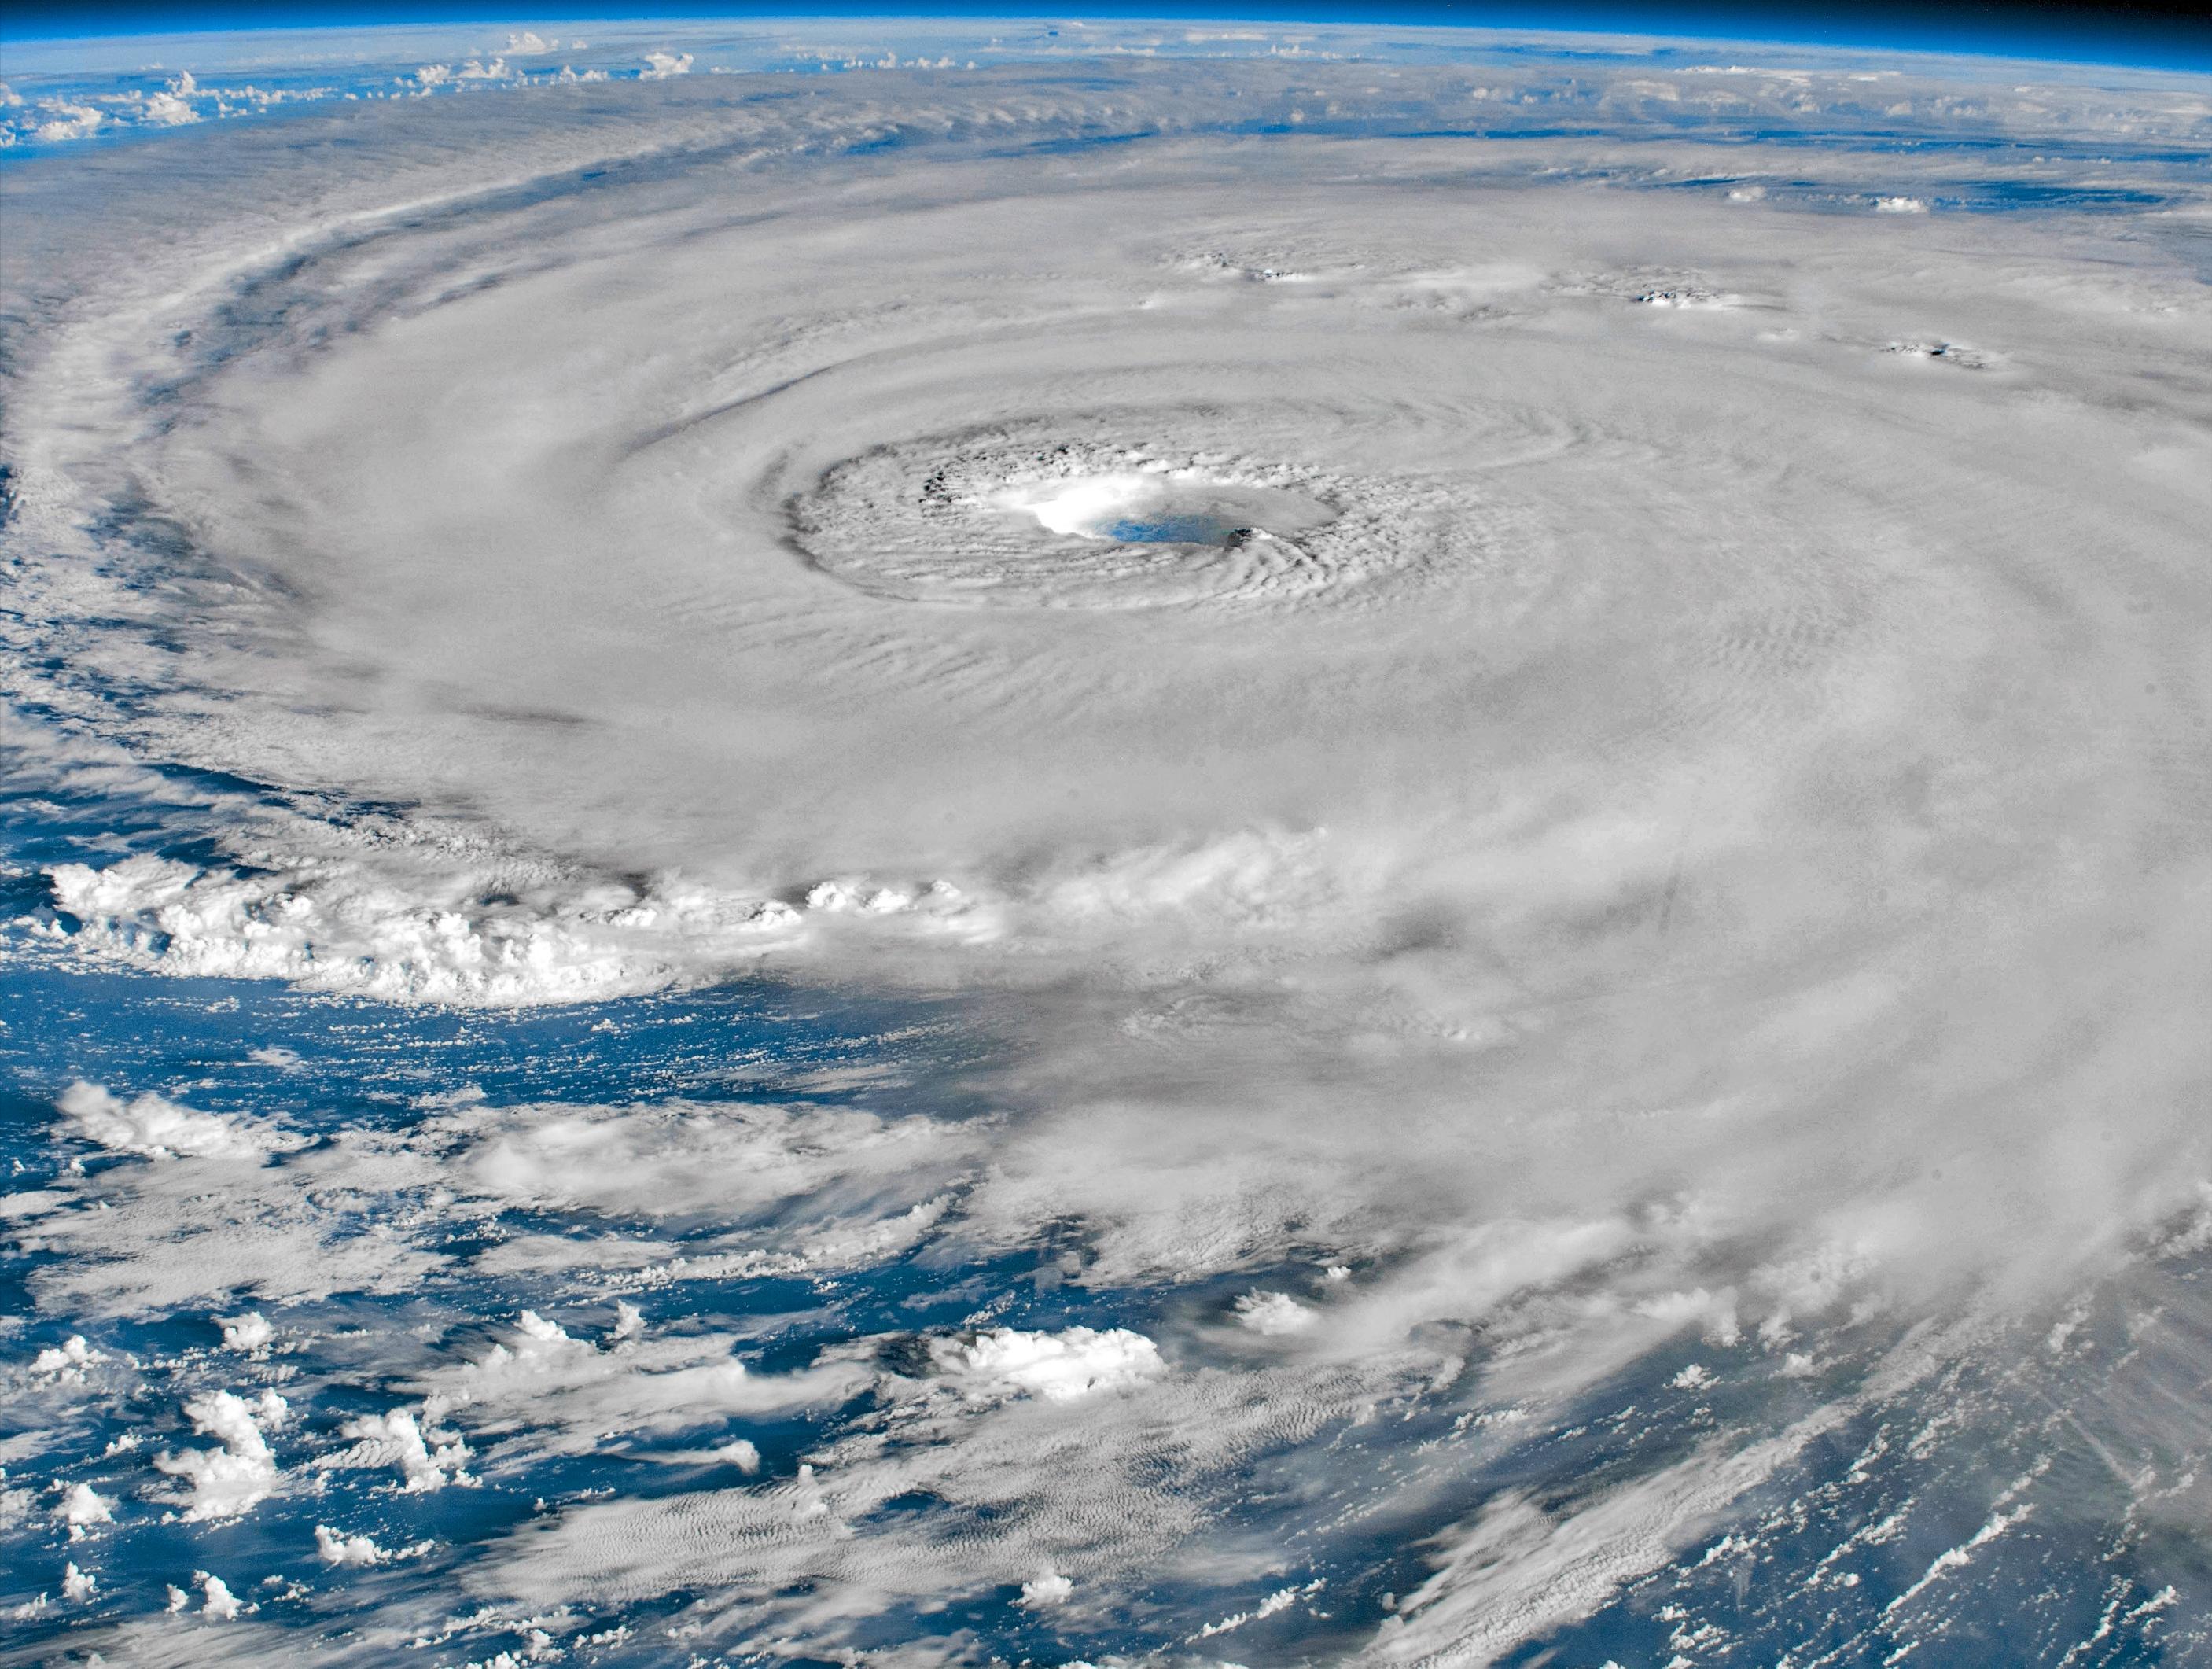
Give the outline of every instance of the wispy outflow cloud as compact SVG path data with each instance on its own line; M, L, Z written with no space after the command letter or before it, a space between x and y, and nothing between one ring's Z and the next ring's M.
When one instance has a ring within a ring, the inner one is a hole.
M2182 387L2212 356L2195 255L2202 90L1967 64L1887 76L1810 54L1729 64L1422 55L1330 65L1327 38L1223 42L1250 61L1179 65L1115 25L1071 77L993 64L717 84L703 39L617 40L623 82L551 87L551 40L444 45L319 150L241 126L229 170L185 171L161 141L12 173L27 254L9 257L8 749L40 802L129 805L112 838L45 845L8 956L484 1012L678 992L750 974L945 1006L977 1052L921 1089L895 1074L821 1094L712 1088L343 1103L296 1054L261 1053L288 1110L250 1112L185 1075L98 1083L52 1063L49 1178L9 1203L45 1335L11 1372L45 1407L162 1388L171 1435L129 1464L181 1523L258 1522L319 1490L296 1547L410 1641L464 1599L555 1640L659 1605L718 1649L857 1651L960 1614L1098 1642L1144 1587L1164 1643L1302 1629L1351 1661L1481 1661L1571 1629L1716 1535L1933 1516L1911 1491L1862 1514L1948 1387L1992 1431L2029 1395L2079 1411L2114 1293L2156 1289L2127 1371L2162 1376L2131 1439L2160 1459L2115 1514L2183 1513L2205 1434L2176 1399L2203 1308L2176 1271L2203 1256L2209 876L2201 768L2206 449ZM342 1506L429 1511L601 1468L448 1557ZM24 1513L55 1538L125 1534L141 1497L89 1470ZM1942 1545L1965 1560L2010 1556L2012 1513L2094 1514L2039 1481ZM252 1639L280 1601L211 1574L194 1616ZM216 82L179 76L127 119L213 119ZM198 1343L156 1362L101 1332L184 1314ZM1861 1483L1812 1478L1815 1456L1855 1444ZM1946 1604L1948 1571L1922 1561L1897 1594ZM1836 1571L1887 1544L1838 1529Z
M39 1278L46 1301L82 1312L145 1313L238 1294L284 1304L349 1292L394 1293L455 1262L443 1246L453 1229L510 1213L553 1213L611 1229L641 1228L659 1238L538 1246L526 1236L496 1240L476 1261L497 1268L532 1267L544 1258L639 1282L866 1267L901 1256L933 1232L979 1164L990 1125L797 1105L726 1107L678 1102L625 1107L468 1105L426 1118L404 1132L355 1126L319 1141L279 1127L242 1138L238 1123L147 1094L128 1101L82 1081L63 1094L64 1134L75 1136L86 1116L121 1121L112 1142L140 1160L22 1200L14 1220L20 1245L64 1255ZM218 1320L226 1348L252 1355L270 1344L276 1329L254 1312ZM97 1355L82 1341L49 1351L53 1373L82 1373Z
M808 1407L834 1407L853 1398L872 1382L873 1372L864 1361L832 1358L805 1371L779 1374L754 1373L732 1354L736 1340L714 1335L646 1339L631 1335L599 1344L573 1337L558 1325L525 1310L511 1343L495 1344L486 1355L425 1382L424 1419L465 1424L483 1442L508 1433L532 1434L505 1446L533 1458L550 1453L586 1452L628 1433L671 1433Z
M258 1152L259 1144L234 1120L225 1116L193 1112L149 1092L126 1102L100 1086L79 1079L62 1095L58 1106L70 1119L74 1133L109 1150L163 1158L180 1156L238 1155Z

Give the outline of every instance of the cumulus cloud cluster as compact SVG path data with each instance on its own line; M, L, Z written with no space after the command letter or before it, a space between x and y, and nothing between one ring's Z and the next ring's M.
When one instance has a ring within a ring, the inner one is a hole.
M225 1390L193 1398L184 1410L195 1431L220 1440L220 1448L165 1452L154 1461L159 1470L185 1481L191 1493L184 1515L188 1520L233 1519L252 1508L278 1488L281 1473L265 1434L283 1425L289 1410L285 1398L268 1390L252 1402Z
M54 1084L64 1171L12 1212L36 1302L71 1325L197 1308L219 1319L228 1383L195 1383L152 1466L185 1522L226 1522L312 1488L445 1500L617 1453L690 1484L578 1496L514 1526L453 1581L492 1608L673 1606L715 1641L865 1648L879 1621L960 1601L1076 1629L1173 1558L1207 1629L1321 1629L1328 1558L1371 1516L1420 1550L1340 1629L1346 1657L1481 1661L1585 1617L1826 1446L1844 1444L2031 1333L2065 1380L2069 1304L2188 1261L2206 1154L2205 438L2183 381L2212 361L2212 323L2189 246L2206 199L2166 159L2205 136L2203 100L2169 84L2034 86L1990 66L1865 81L1854 65L1304 61L908 73L719 93L672 40L629 83L362 107L326 157L242 133L229 172L179 184L151 144L91 175L62 155L9 176L29 254L10 253L9 746L40 780L155 807L161 831L44 862L9 953L411 1001L520 1006L672 989L750 971L955 1001L993 1042L958 1118L924 1103L457 1101L295 1130L149 1085ZM835 1308L841 1280L896 1268L963 1294L958 1325L879 1310L816 1350L717 1312L647 1325L648 1296L763 1282L793 1311ZM380 1368L276 1381L321 1306L457 1294L501 1292ZM1626 1461L1586 1490L1477 1484L1606 1400ZM406 1542L328 1514L313 1556L374 1587ZM1304 1566L1229 1509L1340 1500ZM24 1369L57 1399L127 1372L73 1334ZM494 52L415 89L513 78ZM343 1411L301 1430L291 1401L343 1389ZM2160 1467L2200 1442L2184 1421L2148 1434ZM1794 1524L1855 1511L1808 1486ZM1877 117L1924 143L1837 138ZM213 1575L201 1615L251 1624ZM1421 1447L1378 1466L1393 1421Z

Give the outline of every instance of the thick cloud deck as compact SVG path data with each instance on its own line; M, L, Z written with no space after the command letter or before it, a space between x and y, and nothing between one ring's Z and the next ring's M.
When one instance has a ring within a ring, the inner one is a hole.
M333 1128L318 1146L157 1083L53 1083L58 1136L99 1150L23 1213L36 1300L59 1325L195 1305L299 1310L301 1337L421 1281L510 1282L376 1408L312 1415L341 1367L264 1407L216 1380L179 1386L161 1499L196 1524L271 1511L306 1463L326 1489L497 1489L623 1435L699 1483L590 1493L439 1567L445 1597L614 1627L651 1604L731 1649L1033 1651L1043 1633L1101 1655L1325 1637L1345 1660L1480 1662L1605 1615L1723 1517L1753 1546L1770 1497L1866 1554L1821 1458L1848 1439L1878 1458L1970 1380L1978 1419L2009 1418L2000 1367L2034 1339L2033 1395L2092 1409L2075 1334L2141 1290L2197 1330L2212 888L2206 303L2202 87L1992 64L1531 54L1329 34L1346 62L1298 61L1127 27L1068 61L1008 64L962 34L927 69L709 81L706 39L655 37L650 80L371 102L33 158L9 174L9 744L48 801L131 807L42 868L11 954L509 1008L698 987L745 972L957 1004L989 1049L959 1085L988 1112L719 1112L642 1083L603 1106L447 1106L407 1129ZM1876 1601L1836 1579L1826 1622L1775 1621L1759 1650L1885 1651L1961 1563L2008 1556L2026 1511L2081 1556L2206 1453L2201 1410L2139 1422L2151 1471L2126 1508L2052 1483L2056 1435ZM876 1327L748 1367L763 1323L719 1311L644 1321L631 1300L702 1282L890 1279L973 1288L961 1326ZM317 1556L365 1581L422 1540L332 1520ZM1601 1466L1577 1445L1595 1421L1628 1446ZM1419 1429L1419 1460L1377 1436L1384 1410ZM1087 1307L1016 1313L1007 1282ZM1294 1534L1256 1500L1320 1501ZM428 1628L394 1587L378 1626Z

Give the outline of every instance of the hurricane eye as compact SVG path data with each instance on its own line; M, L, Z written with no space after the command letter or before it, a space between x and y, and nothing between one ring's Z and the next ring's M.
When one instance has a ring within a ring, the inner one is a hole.
M1498 508L1395 477L1341 474L1299 459L1237 457L1201 443L1178 449L1115 442L1046 442L1024 424L982 433L934 436L877 450L831 467L788 502L793 541L818 570L878 596L967 606L1124 609L1165 606L1327 608L1474 570L1490 560L1498 544ZM1097 413L1097 426L1132 434L1176 430L1176 414Z
M990 501L996 506L1031 519L1046 533L1123 544L1194 545L1237 551L1256 538L1291 539L1337 520L1337 511L1306 493L1254 486L1190 472L1172 476L1121 473L1005 489Z

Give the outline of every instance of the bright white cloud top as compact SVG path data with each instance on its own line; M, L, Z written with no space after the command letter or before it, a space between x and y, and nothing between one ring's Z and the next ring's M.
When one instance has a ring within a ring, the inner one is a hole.
M293 1001L231 1080L9 1044L29 1130L10 1209L24 1270L9 1483L24 1625L126 1654L372 1661L413 1640L451 1660L726 1658L1489 1663L1551 1642L1577 1660L1855 1662L2001 1633L2052 1663L2207 1647L2206 1122L2212 963L2212 446L2203 80L2074 66L1430 34L898 25L605 31L293 41L289 100L228 98L247 49L210 44L156 94L47 47L8 111L6 655L17 905L5 973L131 1008L172 988L269 1005L261 981L360 1001L411 1049L477 1050L570 1002L616 1039L504 1094L463 1069L301 1061L350 1006ZM729 990L874 1006L849 1059L737 1036Z

